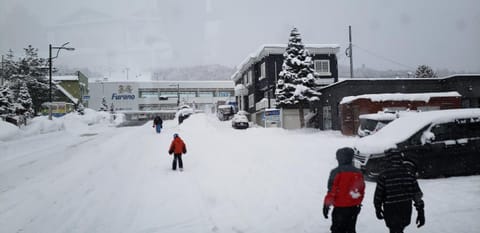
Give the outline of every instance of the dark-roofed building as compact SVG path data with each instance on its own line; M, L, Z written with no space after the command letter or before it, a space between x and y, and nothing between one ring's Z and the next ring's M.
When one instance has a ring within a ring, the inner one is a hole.
M264 126L264 111L268 108L275 108L275 88L279 72L282 70L283 59L283 55L287 47L287 44L271 44L261 46L256 52L252 54L239 65L237 71L232 75L232 79L235 83L235 94L241 110L245 110L251 114L251 121ZM315 70L320 76L317 82L318 85L328 85L338 81L338 69L336 52L337 54L340 47L334 44L330 45L316 44L306 44L305 47L311 55L314 62L314 66ZM282 120L282 128L298 128L299 121L294 119L296 113L298 118L298 110L292 109L284 109L283 116L293 116L287 119ZM292 110L290 115L289 110Z
M461 96L461 106L464 108L476 108L480 107L480 74L471 74L469 75L455 75L439 78L424 78L394 79L347 79L327 86L320 89L322 95L318 104L315 108L318 109L318 113L315 117L318 127L323 130L341 130L341 120L339 108L341 102L344 97L368 94L393 93L424 93L457 91Z

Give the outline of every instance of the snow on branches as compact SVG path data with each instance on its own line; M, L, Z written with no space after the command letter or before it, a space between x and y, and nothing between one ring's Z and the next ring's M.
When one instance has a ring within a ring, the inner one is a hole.
M282 66L282 70L279 74L279 78L276 85L276 97L277 105L281 106L284 105L293 105L302 102L310 102L318 99L321 94L313 89L315 86L315 72L313 66L313 61L311 56L302 42L301 36L297 29L293 28L291 32L287 48L283 55L284 59Z

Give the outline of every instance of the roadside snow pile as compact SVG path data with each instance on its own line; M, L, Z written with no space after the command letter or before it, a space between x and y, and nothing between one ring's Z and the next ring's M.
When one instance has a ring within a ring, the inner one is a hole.
M6 138L12 137L14 135L18 134L19 130L20 132L19 128L12 124L4 121L0 119L0 141Z
M111 114L107 112L98 112L91 109L85 109L84 115L80 115L77 113L71 113L59 118L54 117L52 120L48 120L48 116L41 116L30 119L26 127L19 128L7 122L1 122L0 127L0 141L5 141L12 140L19 138L48 133L59 131L68 131L74 133L83 133L89 130L93 126L116 126L123 122L124 118L121 114L116 116L114 121Z

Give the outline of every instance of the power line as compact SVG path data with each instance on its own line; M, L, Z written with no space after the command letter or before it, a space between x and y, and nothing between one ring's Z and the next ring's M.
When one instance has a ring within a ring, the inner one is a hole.
M403 64L403 63L398 62L394 60L381 55L377 54L359 46L355 44L353 46L370 55L383 60L390 62L408 69L415 70L415 68L411 66Z

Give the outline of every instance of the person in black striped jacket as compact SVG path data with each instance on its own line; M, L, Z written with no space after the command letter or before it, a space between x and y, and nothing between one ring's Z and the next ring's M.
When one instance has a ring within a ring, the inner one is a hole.
M391 151L387 153L387 159L390 161L388 167L380 173L377 179L377 184L374 196L374 204L377 218L385 220L386 225L389 229L391 233L403 233L404 228L410 224L412 212L412 200L413 202L418 214L416 219L417 227L421 227L425 224L424 205L422 198L423 194L419 186L415 176L403 163L402 153L395 151Z

